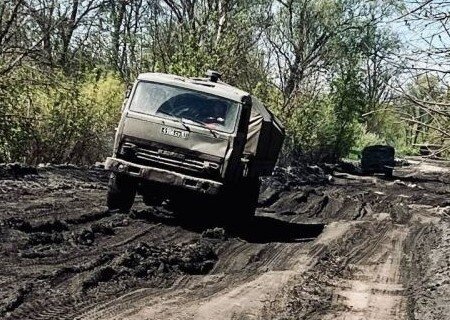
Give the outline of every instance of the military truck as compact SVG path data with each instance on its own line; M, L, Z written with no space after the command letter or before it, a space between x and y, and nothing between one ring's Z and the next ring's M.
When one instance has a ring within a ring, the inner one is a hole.
M373 145L364 148L362 152L361 165L362 173L369 175L376 173L384 173L386 177L392 177L393 173L393 169L395 165L395 150L393 147L386 145Z
M123 104L121 119L116 132L113 155L106 160L105 166L111 173L107 198L108 208L130 211L137 193L142 195L146 205L159 205L164 201L186 207L186 201L211 203L217 208L227 208L227 214L248 217L254 214L259 192L261 176L271 175L277 160L285 135L283 125L263 104L258 98L242 90L222 82L220 72L208 71L207 76L200 78L190 78L174 75L158 73L146 73L140 74Z

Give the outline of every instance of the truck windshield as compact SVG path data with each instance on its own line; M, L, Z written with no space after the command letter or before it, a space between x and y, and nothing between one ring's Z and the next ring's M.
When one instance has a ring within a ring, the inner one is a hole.
M220 97L182 88L156 83L140 81L137 85L130 106L131 111L167 118L181 118L192 125L209 127L208 128L229 133L234 131L238 111L239 107L239 103Z

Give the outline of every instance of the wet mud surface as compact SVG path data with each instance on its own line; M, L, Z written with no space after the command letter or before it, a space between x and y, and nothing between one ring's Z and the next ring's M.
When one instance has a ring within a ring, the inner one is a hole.
M108 212L104 206L108 174L99 168L85 169L69 166L24 167L19 165L0 165L0 319L445 319L450 317L450 171L446 164L430 163L397 168L392 179L381 176L363 176L351 167L326 167L278 168L274 177L264 180L256 217L250 221L227 221L217 216L219 211L214 209L199 214L193 206L181 214L164 207L146 207L138 197L132 213Z

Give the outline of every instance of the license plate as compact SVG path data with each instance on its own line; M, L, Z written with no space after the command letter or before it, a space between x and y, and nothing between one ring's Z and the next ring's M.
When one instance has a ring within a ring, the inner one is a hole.
M166 135L172 136L178 138L187 139L189 135L189 132L167 127L162 127L161 130L161 134Z

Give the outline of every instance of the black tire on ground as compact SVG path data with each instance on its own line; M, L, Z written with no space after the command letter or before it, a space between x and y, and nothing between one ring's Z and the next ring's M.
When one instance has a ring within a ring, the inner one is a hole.
M391 178L393 175L393 169L385 169L385 172L384 173L386 177Z
M138 190L137 191L138 194L142 195L143 201L147 206L159 206L164 202L165 198L163 191L162 186L149 182L141 182L141 183Z
M260 188L260 182L258 178L251 179L246 179L238 183L228 187L221 196L221 201L223 204L223 209L226 211L222 213L227 220L231 220L234 222L250 219L255 215L255 211L257 206Z
M247 190L247 194L245 195L248 200L246 201L245 214L246 217L249 218L254 216L258 204L258 200L260 191L260 186L261 184L259 178L252 180L248 182L247 186L245 186L244 192L242 192L243 196Z
M160 206L162 203L164 199L162 197L155 195L150 194L146 193L148 194L143 194L143 202L148 206Z
M116 173L111 173L108 185L107 204L109 210L114 210L118 209L125 212L129 212L134 202L137 186L137 182L133 179L125 175Z

